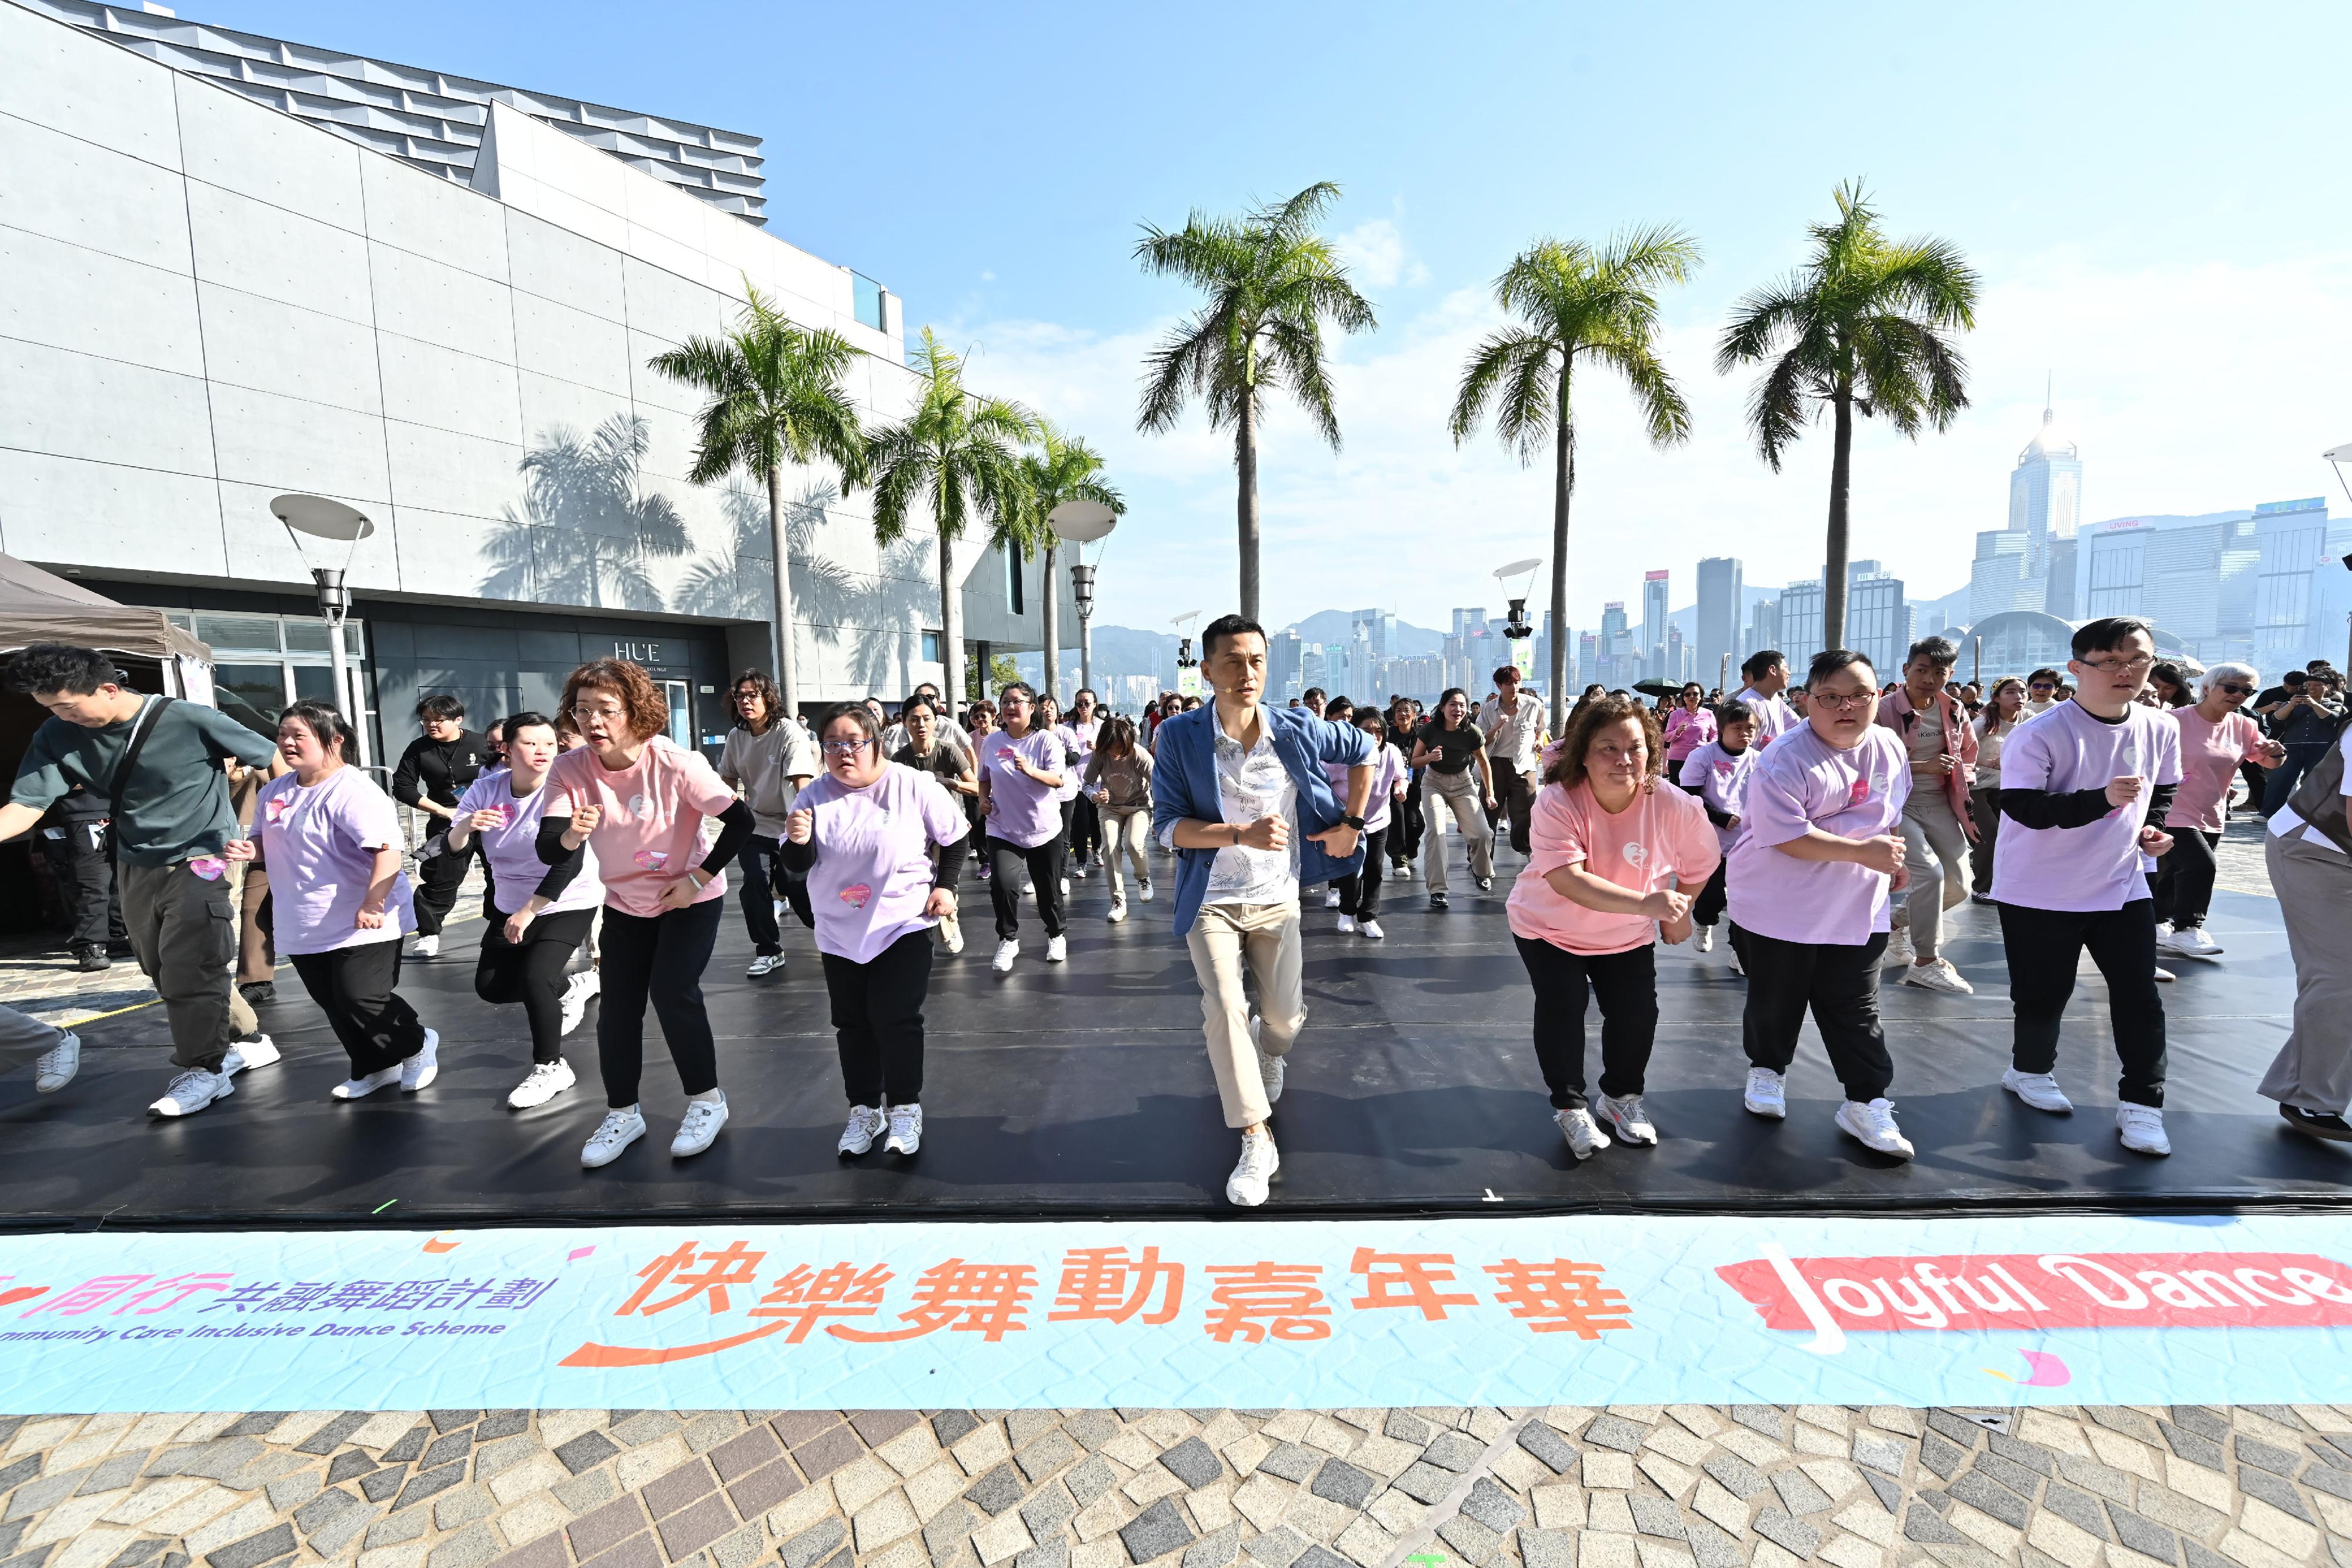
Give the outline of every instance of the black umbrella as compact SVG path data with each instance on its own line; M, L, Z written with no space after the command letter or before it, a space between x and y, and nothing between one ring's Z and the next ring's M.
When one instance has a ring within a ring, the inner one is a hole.
M1660 680L1636 682L1632 689L1638 693L1656 697L1671 697L1678 695L1684 684Z

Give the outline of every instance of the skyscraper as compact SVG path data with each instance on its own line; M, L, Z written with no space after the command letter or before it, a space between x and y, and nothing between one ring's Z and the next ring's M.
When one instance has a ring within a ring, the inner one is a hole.
M1298 695L1305 686L1302 677L1302 641L1295 629L1283 629L1269 638L1268 655L1267 690L1270 699L1279 706Z
M1485 627L1488 616L1484 606L1453 609L1451 632L1457 637L1466 636Z
M1645 571L1643 589L1643 621L1641 644L1646 649L1661 645L1665 642L1669 617L1670 573L1664 570Z
M2008 530L2026 535L2025 576L2038 583L2047 580L2051 570L2053 541L2074 538L2080 516L2082 465L2077 446L2057 430L2053 408L2044 406L2042 427L2021 453L2011 479Z
M1709 686L1725 678L1725 658L1736 666L1741 656L1741 620L1744 593L1744 563L1737 558L1706 558L1697 564L1696 635L1695 641L1697 680Z

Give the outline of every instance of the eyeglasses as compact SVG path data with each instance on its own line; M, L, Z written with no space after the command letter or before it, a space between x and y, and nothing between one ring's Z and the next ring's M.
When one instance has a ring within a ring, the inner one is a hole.
M833 757L845 757L855 755L875 742L867 738L861 738L856 740L845 741L827 741L823 743L822 750L827 755Z
M2055 683L2048 682L2031 682L2030 690L2037 692L2048 692L2055 689Z
M2082 661L2087 667L2110 675L2124 674L2145 674L2156 663L2152 656L2142 655L2126 660L2087 660Z
M1815 692L1808 694L1809 701L1815 706L1840 710L1854 707L1874 702L1877 693L1865 691L1843 695Z
M2247 696L2254 695L2255 687L2225 682L2216 683L2216 689L2231 695Z

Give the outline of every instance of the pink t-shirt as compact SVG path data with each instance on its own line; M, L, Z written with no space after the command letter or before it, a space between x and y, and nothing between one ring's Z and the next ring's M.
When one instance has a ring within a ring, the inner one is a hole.
M345 766L307 789L290 772L265 783L256 796L252 830L268 872L276 946L283 954L308 955L399 938L415 928L411 887L404 873L395 873L381 926L362 929L355 920L374 873L374 852L403 842L394 802L362 770Z
M808 875L808 888L820 952L866 964L906 934L935 925L923 912L935 879L927 847L955 842L968 829L959 803L929 774L892 762L877 782L859 790L845 786L829 771L817 777L799 795L796 809L810 810L816 861Z
M1017 741L1002 729L992 732L978 742L978 771L987 781L992 809L983 821L987 835L1024 850L1044 844L1061 833L1060 791L1040 784L1014 766L1016 757L1043 773L1068 773L1063 740L1053 733L1034 728Z
M1744 930L1781 940L1818 945L1861 946L1890 927L1889 876L1854 862L1802 861L1774 847L1804 836L1812 828L1855 841L1895 832L1911 788L1909 761L1902 742L1888 729L1873 725L1850 750L1832 747L1806 721L1783 733L1748 770L1744 831L1730 854L1727 887L1729 917Z
M485 809L503 811L506 821L497 828L473 831L481 842L490 870L501 913L512 915L532 897L551 869L539 859L535 839L551 794L546 781L526 797L513 794L511 770L502 768L484 771L461 797L457 809L462 819ZM572 881L542 913L556 914L595 908L605 900L593 845L583 846L583 864Z
M2206 719L2194 706L2170 710L2179 732L2181 779L2167 820L2171 828L2219 832L2224 829L2222 808L2241 762L2254 758L2264 743L2259 727L2243 712L2231 712L2218 725Z
M1760 756L1753 744L1735 754L1725 750L1718 737L1694 750L1685 761L1681 782L1686 790L1696 790L1706 807L1740 820L1738 827L1726 828L1712 823L1722 852L1727 856L1746 831L1746 796L1749 777Z
M565 817L585 803L601 807L604 815L588 841L596 857L609 907L648 919L663 913L657 902L664 888L698 865L706 852L701 838L705 819L724 812L736 798L702 755L657 736L647 740L635 764L623 771L606 768L588 747L561 755L552 765L541 793L547 797L545 815ZM692 902L707 902L725 895L724 872L713 875Z
M2002 822L1996 844L1992 896L1997 902L2045 910L2080 912L2116 910L2150 895L2144 873L2153 863L2137 844L2155 787L2181 782L2180 731L2170 713L2134 703L2117 722L2108 724L2069 699L2019 727L2005 747L2001 763L2002 788L2066 794L2105 788L2116 777L2138 776L2147 786L2129 807L2108 810L2097 821L2077 828L2029 829L2012 818Z
M1408 771L1402 752L1391 743L1383 743L1371 762L1372 777L1364 813L1366 833L1387 828L1391 820L1395 789L1405 781ZM1322 767L1344 806L1350 764L1326 762Z
M1710 878L1721 856L1703 809L1696 800L1661 779L1643 789L1623 811L1612 814L1601 809L1587 784L1546 786L1537 796L1530 821L1530 862L1515 882L1506 910L1514 935L1550 943L1570 952L1598 955L1627 951L1653 942L1658 924L1642 915L1603 913L1564 897L1545 879L1551 871L1580 863L1593 876L1643 894L1672 884L1694 892Z
M1695 712L1677 706L1669 712L1664 726L1667 760L1683 761L1697 747L1715 739L1717 729L1715 715L1703 706Z

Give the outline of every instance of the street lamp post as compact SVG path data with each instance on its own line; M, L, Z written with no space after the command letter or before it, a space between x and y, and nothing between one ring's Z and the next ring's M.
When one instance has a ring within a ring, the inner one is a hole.
M1071 572L1074 598L1081 625L1081 688L1092 688L1090 619L1093 607L1096 566L1084 562L1082 545L1105 538L1115 528L1117 516L1108 505L1091 500L1075 499L1061 503L1049 513L1047 521L1055 537L1073 547ZM1059 672L1050 668L1045 672L1049 690L1055 685ZM1048 658L1057 662L1057 651L1048 650ZM1049 595L1055 589L1049 580L1047 589Z
M362 705L355 702L348 674L343 626L352 601L345 579L358 543L373 533L373 524L364 514L343 503L315 495L288 494L274 497L269 509L282 522L313 580L320 611L329 628L332 675L337 708L353 720L353 730L361 738L362 764L369 762L367 729ZM305 538L345 543L342 563L331 566L314 562Z

